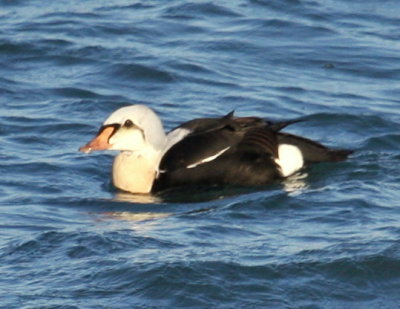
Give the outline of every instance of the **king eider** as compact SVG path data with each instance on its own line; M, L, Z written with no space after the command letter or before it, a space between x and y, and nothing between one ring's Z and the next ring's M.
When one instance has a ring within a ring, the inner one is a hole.
M190 185L227 185L252 186L268 184L291 175L308 163L342 161L353 151L344 149L332 150L316 142L299 136L279 131L285 127L297 121L273 123L257 117L235 117L232 112L220 118L199 118L184 123L166 134L161 121L153 110L143 105L133 105L118 109L106 119L95 138L78 150L86 153L99 150L120 150L114 161L112 171L112 180L115 187L121 190L133 193L150 193L174 187Z

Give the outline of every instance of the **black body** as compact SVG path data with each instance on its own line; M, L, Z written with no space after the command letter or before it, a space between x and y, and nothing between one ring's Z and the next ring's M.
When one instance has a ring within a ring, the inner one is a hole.
M202 184L206 185L219 184L227 184L248 186L263 185L282 178L279 167L275 161L278 157L278 150L279 144L289 144L298 147L303 156L305 163L336 161L345 160L352 151L348 150L332 150L318 143L305 138L290 134L279 132L282 128L297 121L273 123L256 117L235 117L231 113L221 118L214 118L196 119L183 124L179 128L189 130L191 133L170 148L161 159L158 176L155 180L152 191L158 191L168 188L179 186Z

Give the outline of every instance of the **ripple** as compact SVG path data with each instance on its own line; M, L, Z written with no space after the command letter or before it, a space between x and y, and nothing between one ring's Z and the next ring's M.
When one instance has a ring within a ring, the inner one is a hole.
M116 77L120 78L122 77L126 79L134 80L138 82L142 81L143 82L152 82L169 83L174 81L175 77L171 73L152 67L144 65L138 64L118 64L113 66L112 70L112 74Z
M176 5L171 6L166 8L165 12L163 14L164 17L174 18L189 19L197 19L199 15L202 15L210 17L240 17L241 15L233 10L225 6L225 7L217 5L214 3L209 2L207 3L188 3Z
M0 53L1 55L5 55L11 58L15 58L23 56L34 55L38 55L43 51L30 43L26 42L15 42L8 41L10 42L2 42L0 45Z
M71 87L65 87L63 88L59 88L53 89L51 90L55 93L54 94L66 97L72 97L81 99L84 98L96 98L100 96L97 93L84 89L75 88Z

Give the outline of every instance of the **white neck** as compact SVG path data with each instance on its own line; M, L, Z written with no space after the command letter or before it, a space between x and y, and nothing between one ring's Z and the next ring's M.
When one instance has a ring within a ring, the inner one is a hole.
M150 193L158 169L158 165L161 158L160 151L156 151L152 149L148 148L146 150L139 152L134 152L124 151L118 154L114 161L112 175L114 185L119 189L133 193Z

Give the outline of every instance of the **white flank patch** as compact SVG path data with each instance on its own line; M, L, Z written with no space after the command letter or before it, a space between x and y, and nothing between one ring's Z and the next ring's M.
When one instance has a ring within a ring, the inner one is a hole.
M285 144L281 144L278 148L278 154L279 158L275 159L275 162L280 166L280 170L283 177L289 176L297 171L303 167L304 163L303 157L301 152L298 147L291 145Z
M198 162L195 163L187 166L188 169L193 168L199 165L204 163L209 162L215 159L225 152L230 148L230 146L223 149L214 155L203 159Z

